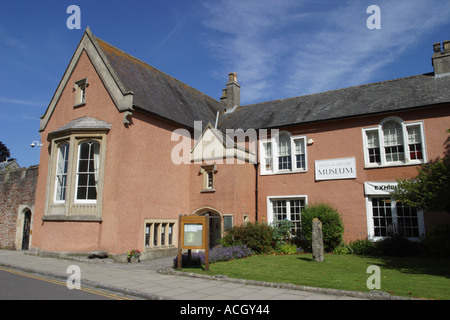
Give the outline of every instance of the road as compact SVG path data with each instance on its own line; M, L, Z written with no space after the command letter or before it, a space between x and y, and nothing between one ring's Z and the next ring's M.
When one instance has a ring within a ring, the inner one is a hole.
M88 287L81 285L81 289L69 289L65 281L58 280L27 273L7 268L0 267L0 300L133 300L129 297L109 292Z

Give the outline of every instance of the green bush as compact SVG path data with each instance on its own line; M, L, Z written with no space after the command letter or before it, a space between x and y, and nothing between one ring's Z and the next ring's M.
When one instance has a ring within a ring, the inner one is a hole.
M311 250L312 236L312 219L317 218L322 222L322 230L324 246L324 252L332 252L342 242L344 229L341 217L335 209L326 204L318 204L306 207L302 211L302 236L306 239L307 245L307 250Z
M291 243L291 231L294 226L294 223L286 219L284 220L278 220L271 223L270 226L274 229L273 233L274 241L277 247L287 244Z
M297 251L297 246L293 244L290 244L287 243L277 246L276 252L278 253L285 254L295 254L299 251Z
M420 250L420 244L409 240L405 238L395 237L390 237L383 240L379 241L375 243L375 254L383 256L394 256L401 257L417 255Z
M272 252L276 248L276 244L274 240L274 229L265 223L260 223L257 222L253 223L246 223L242 225L235 226L227 232L225 236L221 239L220 243L225 247L239 245L245 245L250 249L257 254L264 253L268 253Z
M433 226L427 231L426 236L423 242L424 250L426 250L426 253L438 257L450 257L450 225L440 225L438 226Z
M359 240L355 240L350 242L349 245L350 252L357 255L370 255L375 254L375 244L371 241L367 239L361 239Z

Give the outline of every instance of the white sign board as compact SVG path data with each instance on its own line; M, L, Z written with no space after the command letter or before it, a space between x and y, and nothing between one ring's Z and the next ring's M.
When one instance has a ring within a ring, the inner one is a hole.
M315 178L318 182L318 180L328 180L345 179L349 179L356 178L356 170L355 157L350 158L333 159L325 160L319 160L315 161Z
M389 195L394 191L396 190L398 186L398 182L365 182L364 184L365 194L368 195Z

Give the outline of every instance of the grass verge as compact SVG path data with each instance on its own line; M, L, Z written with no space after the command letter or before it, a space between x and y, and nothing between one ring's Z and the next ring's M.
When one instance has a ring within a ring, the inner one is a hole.
M380 289L393 295L441 300L450 300L450 259L438 259L418 257L391 257L344 255L336 255L330 254L326 255L323 262L313 262L311 254L295 254L293 255L257 255L242 259L210 264L209 270L205 271L201 268L184 268L183 271L209 275L223 275L234 278L280 283L288 283L297 285L364 292L369 292L366 282L373 273L367 273L367 268L373 264L381 268Z

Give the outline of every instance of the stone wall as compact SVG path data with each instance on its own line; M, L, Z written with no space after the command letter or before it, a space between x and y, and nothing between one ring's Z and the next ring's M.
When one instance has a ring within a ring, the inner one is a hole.
M27 168L22 168L0 172L0 248L7 249L21 249L22 242L23 222L23 216L28 210L31 211L33 220L34 210L35 195L38 173L38 165Z

